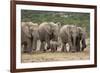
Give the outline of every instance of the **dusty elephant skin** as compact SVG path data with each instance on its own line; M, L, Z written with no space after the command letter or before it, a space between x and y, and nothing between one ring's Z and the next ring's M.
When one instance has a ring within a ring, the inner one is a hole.
M22 22L21 25L21 46L23 46L23 51L25 52L29 52L29 49L31 49L31 47L32 43L31 45L32 41L31 42L32 38L32 37L30 32L28 23Z
M84 48L86 48L86 43L85 38L86 40L86 35L82 28L80 27L78 27L74 25L64 25L62 26L57 23L51 22L44 22L39 25L37 23L27 22L22 22L21 25L21 45L22 47L20 48L23 48L24 52L30 52L30 53L37 50L38 44L40 44L39 49L42 52L46 52L44 51L51 50L53 52L57 51L57 48L59 51L59 45L60 47L62 52L66 52L67 50L66 44L69 45L69 51L72 52L77 52L84 51ZM36 41L40 40L40 43L39 43ZM61 45L58 44L60 41Z
M61 27L60 32L60 36L62 43L62 51L66 51L66 43L68 43L70 47L70 51L72 52L76 52L81 51L80 46L80 41L82 44L82 51L83 51L85 47L86 49L85 35L85 33L83 32L81 27L77 27L73 25L65 25Z
M56 52L57 51L58 43L59 42L51 40L50 43L51 52Z
M21 25L21 45L23 49L23 52L32 52L32 50L36 50L37 46L35 45L37 45L37 41L39 37L38 32L38 24L30 22L22 22Z
M39 38L41 42L40 51L47 51L45 50L50 49L50 40L58 41L58 31L59 27L58 24L56 24L52 22L44 22L40 24L39 27ZM45 46L47 43L47 48L45 48Z

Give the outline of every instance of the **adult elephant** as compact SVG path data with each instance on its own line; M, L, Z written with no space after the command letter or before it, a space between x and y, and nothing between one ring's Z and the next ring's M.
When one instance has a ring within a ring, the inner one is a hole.
M85 36L84 32L83 32L81 27L77 27L73 25L65 25L61 27L60 32L60 36L62 43L62 51L67 51L66 48L66 44L68 43L70 47L70 51L73 52L75 52L78 51L76 52L80 51L80 40L82 43L82 50L86 47Z
M59 25L52 22L44 22L40 24L39 27L39 36L41 44L40 47L40 51L44 51L42 52L46 51L46 49L50 49L50 40L57 41L58 39L58 35ZM47 47L45 48L45 47L47 43Z
M84 51L84 50L86 47L86 40L85 42L86 38L86 33L81 27L77 27L77 28L79 31L79 36L77 40L77 51ZM79 43L80 45L80 41L82 45L81 50L80 47ZM78 47L78 45L79 45L79 46Z
M24 52L32 52L32 50L36 50L37 46L37 41L39 37L38 32L38 24L30 22L22 22L21 25L21 45L23 49Z

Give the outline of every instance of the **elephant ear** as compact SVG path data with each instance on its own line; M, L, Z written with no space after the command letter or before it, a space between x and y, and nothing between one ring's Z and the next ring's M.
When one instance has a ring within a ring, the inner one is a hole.
M31 31L30 33L29 25L27 23L29 22L22 22L21 25L21 29L27 37L31 38Z
M45 34L51 34L50 29L51 29L49 23L48 22L44 22L40 24L38 30L39 28L39 33L43 33L42 32Z
M83 32L81 27L77 27L80 40L82 39L83 33Z
M61 23L59 22L55 23L58 25L59 32L60 31L61 25Z
M33 23L33 24L30 28L32 36L33 37L36 39L40 38L39 37L38 31L39 33L38 28L38 24L37 23Z
M67 29L66 27L67 30L66 31L68 35L67 35L69 39L68 40L70 43L72 40L71 41L72 35L73 34L71 25L67 25ZM72 44L71 42L70 45Z
M86 34L85 30L84 30L80 27L78 27L79 31L79 32L81 39L85 39L86 38Z
M86 40L85 42L86 36L86 32L80 27L78 27L78 28L80 32L80 38L82 45L82 51L83 51L85 47L86 49Z
M50 21L51 29L51 34L55 37L57 37L59 32L59 25L57 23L51 22Z

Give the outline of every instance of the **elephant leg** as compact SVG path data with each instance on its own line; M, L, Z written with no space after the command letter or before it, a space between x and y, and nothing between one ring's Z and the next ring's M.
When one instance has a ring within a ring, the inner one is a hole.
M73 50L73 46L70 46L69 48L69 52L72 52Z
M21 43L21 48L23 53L26 53L27 51L27 42L25 41Z
M76 46L77 48L77 50L75 51L80 52L80 44Z
M21 45L21 52L24 53L24 45L25 44Z
M75 42L71 41L69 42L70 48L70 52L75 53L77 51L76 42L74 41Z
M46 47L47 50L51 49L50 45L50 41L48 39L47 41L47 49Z
M80 50L80 43L76 45L76 51L79 52Z
M76 46L70 45L70 47L69 51L73 53L77 52L76 51Z
M55 52L57 50L57 46L54 44L52 44L50 48L51 48L51 52Z
M33 43L32 47L34 48L32 48L35 52L37 48L37 40L34 40Z
M45 52L45 43L46 42L42 41L41 40L40 51Z
M51 47L51 52L54 52L54 47Z
M66 48L66 43L63 43L62 46L62 52L66 52L67 51Z
M67 44L69 44L69 52L72 52L73 46L72 47L72 42L71 41Z
M57 44L54 48L54 52L58 51L57 50Z
M84 38L82 41L82 50L83 52L85 47L86 49L86 42Z
M81 40L77 39L76 46L76 51L79 52L80 50L80 41Z
M32 44L31 39L28 39L27 42L27 52L31 53L32 51Z

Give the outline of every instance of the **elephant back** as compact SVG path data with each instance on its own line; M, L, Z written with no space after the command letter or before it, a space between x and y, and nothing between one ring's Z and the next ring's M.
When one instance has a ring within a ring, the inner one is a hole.
M49 29L50 31L50 27L47 22L44 22L40 24L39 27L39 31L43 32L44 31L48 32L49 33L50 33Z

